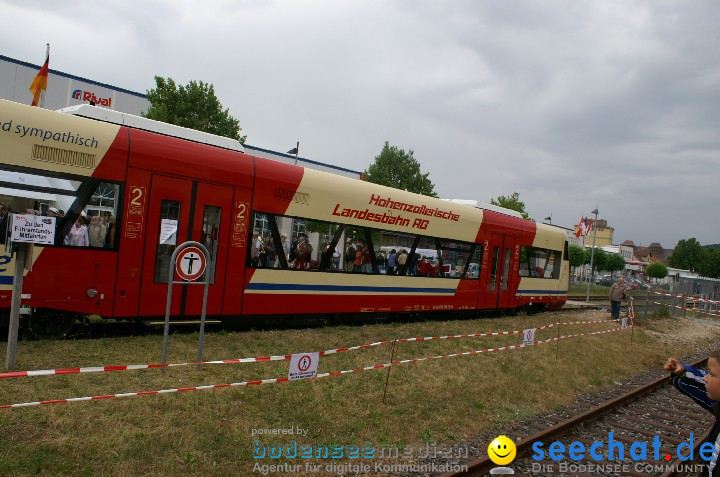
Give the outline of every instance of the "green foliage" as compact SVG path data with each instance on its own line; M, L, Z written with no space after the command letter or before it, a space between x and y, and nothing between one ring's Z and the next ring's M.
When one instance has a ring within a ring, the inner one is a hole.
M584 252L586 256L586 263L590 264L591 256L592 255L593 271L606 270L607 254L603 250L598 248L594 252L594 256L592 253L592 248L587 248Z
M513 194L509 196L498 196L497 199L491 199L490 202L493 206L494 205L517 211L517 212L521 213L522 217L529 220L529 216L525 210L525 204L520 200L518 192L513 192Z
M711 247L703 249L703 259L698 270L702 276L714 278L720 278L720 249Z
M406 152L402 149L391 145L386 141L380 154L375 157L375 161L364 173L364 180L373 183L383 185L432 197L438 197L434 190L434 185L429 178L429 173L422 174L420 164L413 156L413 150Z
M604 270L611 272L620 271L624 270L625 266L625 260L621 255L613 253L607 254L607 259L605 265Z
M586 257L589 261L589 255L587 258L584 252L583 248L576 245L569 245L568 251L568 255L569 263L571 267L577 267L586 264Z
M191 80L186 86L176 85L173 79L155 76L156 88L147 91L147 96L152 106L142 115L147 118L238 140L243 144L247 136L240 136L240 130L239 121L229 114L229 109L223 110L222 106L215 94L213 85L199 81Z
M665 278L668 274L668 268L664 265L660 263L655 262L647 266L645 272L649 277L659 279Z
M694 271L698 270L703 259L703 249L699 242L694 238L680 240L676 246L669 260L669 265L674 268L689 270Z

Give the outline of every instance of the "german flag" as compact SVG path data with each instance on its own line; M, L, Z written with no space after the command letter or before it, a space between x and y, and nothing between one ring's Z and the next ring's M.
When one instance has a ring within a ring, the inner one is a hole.
M47 47L46 59L43 65L30 85L29 90L33 96L32 106L38 106L39 104L42 92L47 89L49 65L49 43Z

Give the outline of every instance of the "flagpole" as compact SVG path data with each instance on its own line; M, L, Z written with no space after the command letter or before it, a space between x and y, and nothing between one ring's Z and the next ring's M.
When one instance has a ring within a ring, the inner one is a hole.
M594 252L596 240L597 222L598 208L597 210L597 206L592 212L595 216L595 218L592 225L593 229L593 240L591 252L590 273L590 280L588 283L587 289L586 302L589 302L590 289L593 279L593 266Z
M42 107L43 105L46 92L46 88L41 91L40 100L38 106L38 107ZM47 43L46 50L46 62L48 58L49 60L49 53L50 47L49 43Z

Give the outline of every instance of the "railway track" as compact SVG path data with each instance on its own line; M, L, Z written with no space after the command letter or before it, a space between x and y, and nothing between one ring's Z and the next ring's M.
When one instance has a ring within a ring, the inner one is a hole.
M712 415L673 388L666 376L601 403L594 403L590 409L575 415L557 419L551 419L553 423L541 422L533 423L535 433L531 430L518 438L516 458L508 466L515 470L516 475L555 475L652 476L668 477L692 474L699 469L698 448L704 439L713 421ZM477 476L488 475L492 469L498 467L487 456L467 463L467 472L445 474L441 477ZM676 455L676 450L681 443L690 441L691 433L693 437L695 461L682 462ZM624 450L624 459L608 460L609 431L613 433L614 442L622 443ZM632 460L630 449L633 442L646 442L647 459ZM558 440L564 444L564 458L558 462L549 458L549 445ZM570 459L568 445L576 440L585 446L583 460ZM603 461L590 458L590 446L596 441L603 442L603 447L596 452L603 454ZM543 442L544 459L538 461L531 457L539 455L532 445L537 442ZM653 460L655 451L652 445L656 435L662 443L658 453L659 459ZM698 366L704 364L704 359L691 364ZM566 465L564 473L560 461ZM693 471L695 463L698 469Z

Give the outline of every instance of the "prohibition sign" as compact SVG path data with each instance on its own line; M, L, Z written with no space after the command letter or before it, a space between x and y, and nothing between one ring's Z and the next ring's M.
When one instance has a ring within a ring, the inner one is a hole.
M312 361L311 356L307 355L303 355L298 362L297 367L298 365L298 370L301 372L306 372L310 367L312 363Z
M176 264L175 268L178 275L181 279L188 281L193 281L198 279L203 273L206 267L206 260L202 251L197 247L193 246L189 246L178 253L176 260Z

